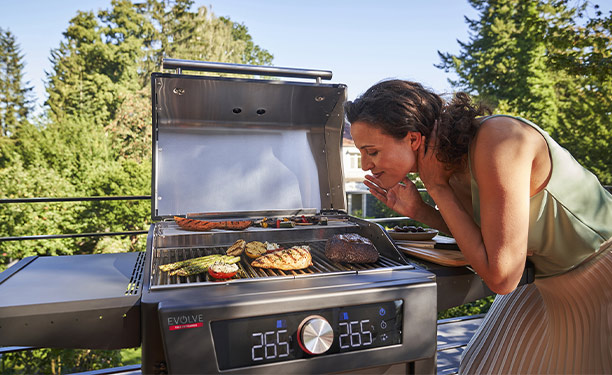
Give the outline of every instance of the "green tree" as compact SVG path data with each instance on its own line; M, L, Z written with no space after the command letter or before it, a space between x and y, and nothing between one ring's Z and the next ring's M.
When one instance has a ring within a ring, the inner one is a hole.
M273 54L255 44L245 25L236 23L225 17L216 17L210 9L203 6L194 11L190 10L193 4L193 0L177 0L173 1L147 0L147 11L158 31L153 42L152 47L145 62L143 71L147 73L144 77L146 81L151 72L160 70L163 58L174 58L220 62L266 65L272 64Z
M161 58L170 57L229 62L270 64L273 56L253 43L246 26L217 18L205 7L192 11L192 0L161 1L153 0L136 4L126 0L113 0L108 9L97 12L79 12L70 21L61 44L51 52L52 67L47 76L47 112L34 124L26 122L10 130L10 137L0 136L0 196L4 198L150 195L151 168L151 117L150 74L161 69ZM145 201L94 202L15 204L0 205L0 236L85 233L142 230L149 226L150 202ZM111 367L122 363L118 352L78 351L54 349L43 349L2 356L1 373L61 373ZM0 271L16 260L33 255L57 255L144 250L146 236L116 237L80 238L56 240L4 242L0 245Z
M472 93L500 110L527 117L540 124L546 131L556 128L558 108L555 91L555 84L558 77L551 71L547 69L546 42L542 36L546 34L547 21L558 22L561 14L565 16L569 10L547 6L542 1L520 0L470 0L470 4L479 12L480 18L476 20L465 18L471 33L471 37L468 43L459 42L462 51L457 56L447 53L438 52L442 62L437 67L458 73L458 80L448 80L454 87Z
M25 121L32 109L32 101L31 97L32 87L28 83L23 81L23 73L24 67L23 56L17 43L15 37L10 31L0 28L0 136L8 136L12 135L19 124Z
M147 18L143 15L127 0L112 0L112 9L101 11L97 16L90 12L80 12L72 19L59 48L52 51L51 61L53 65L52 71L48 75L48 90L49 98L46 103L51 111L55 120L61 122L70 117L90 119L99 124L105 125L114 118L125 97L141 88L138 75L141 59L144 59L144 49L154 30Z
M0 367L0 373L5 374L51 374L55 375L96 370L100 370L121 365L121 356L119 351L113 350L77 350L55 349L39 349L37 350L26 351L7 354L1 358Z
M237 51L241 54L239 61L241 63L259 65L271 65L274 56L266 50L261 48L253 42L252 38L248 32L248 28L243 24L236 23L225 17L220 17L220 21L231 27L232 31L231 34L234 42L242 42L244 47L241 51Z
M470 0L470 4L479 12L479 19L465 19L472 34L468 42L459 42L462 51L457 55L439 52L441 63L436 66L448 72L457 72L458 80L448 80L455 88L466 91L491 104L500 112L523 116L539 124L565 147L585 166L597 175L603 183L612 183L612 161L607 157L612 139L610 89L611 76L609 67L611 46L610 31L610 19L599 15L584 20L588 4L585 0L578 3L563 0Z
M570 20L566 28L552 27L548 37L550 41L549 60L555 70L571 78L573 86L558 86L559 100L561 110L559 125L555 134L561 144L586 166L597 175L604 184L612 184L612 159L609 154L612 137L612 11L606 16L594 5L595 15L587 18L585 9L579 9L578 17Z

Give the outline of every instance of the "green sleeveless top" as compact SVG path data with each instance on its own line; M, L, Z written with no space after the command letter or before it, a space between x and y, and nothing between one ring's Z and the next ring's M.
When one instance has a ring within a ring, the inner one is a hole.
M527 258L534 264L536 277L546 277L556 275L572 269L596 255L602 243L612 237L612 195L603 187L595 176L579 164L569 153L557 143L543 130L533 123L520 117L496 115L483 118L481 122L492 117L502 116L511 117L531 126L542 134L548 146L552 164L552 170L550 179L545 188L530 198L529 230L528 237L528 251L534 254ZM478 187L471 170L471 158L470 161L471 184L473 215L476 222L480 226L480 208Z

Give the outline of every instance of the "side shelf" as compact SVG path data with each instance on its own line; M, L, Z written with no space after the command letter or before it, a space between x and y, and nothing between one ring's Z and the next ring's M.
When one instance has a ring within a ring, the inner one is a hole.
M140 299L142 291L142 278L145 253L108 254L32 257L24 259L0 274L0 346L28 346L95 349L114 349L140 346Z

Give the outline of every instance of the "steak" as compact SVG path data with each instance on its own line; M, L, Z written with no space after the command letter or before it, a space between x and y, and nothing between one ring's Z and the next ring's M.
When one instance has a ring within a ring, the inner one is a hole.
M377 261L379 257L379 253L370 240L355 233L335 235L327 241L325 249L325 256L332 261L350 263L373 263Z

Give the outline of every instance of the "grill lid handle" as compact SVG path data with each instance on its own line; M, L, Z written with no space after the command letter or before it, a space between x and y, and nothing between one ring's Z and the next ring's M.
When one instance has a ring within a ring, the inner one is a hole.
M305 69L252 65L214 62L190 60L163 58L162 65L162 69L175 69L177 74L181 74L183 69L184 70L225 73L242 74L249 74L284 77L307 78L315 78L319 83L321 79L330 80L332 77L332 72L323 70Z

